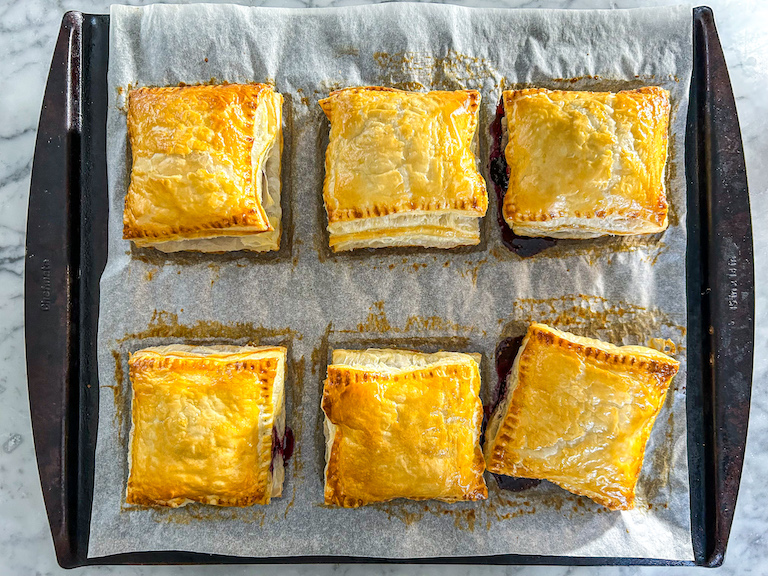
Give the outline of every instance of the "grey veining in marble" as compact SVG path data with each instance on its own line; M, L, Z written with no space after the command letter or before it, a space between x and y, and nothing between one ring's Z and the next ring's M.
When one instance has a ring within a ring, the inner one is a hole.
M53 574L63 572L56 564L37 474L27 400L23 332L23 271L26 209L35 137L45 83L60 20L65 11L107 12L108 0L86 1L4 0L0 5L0 76L4 79L0 97L0 271L0 575ZM757 280L757 306L755 370L746 463L728 552L721 574L768 574L768 412L768 232L764 223L768 221L768 99L764 96L768 80L768 3L763 0L711 0L723 44L740 115L750 185L755 238L755 264ZM696 568L621 568L507 567L485 568L454 566L444 567L344 566L269 567L118 567L89 568L81 571L130 575L161 574L258 574L265 573L306 574L413 573L452 576L471 574L602 574L691 573ZM521 7L617 8L678 4L668 0L507 0L503 2L472 0L456 4ZM365 3L358 0L277 0L253 4L289 6L333 6Z

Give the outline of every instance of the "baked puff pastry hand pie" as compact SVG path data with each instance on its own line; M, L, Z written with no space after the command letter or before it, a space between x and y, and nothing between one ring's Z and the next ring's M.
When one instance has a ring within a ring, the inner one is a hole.
M265 251L278 250L281 232L280 181L280 159L282 147L282 96L267 84L143 88L130 91L128 99L128 129L133 157L130 184L125 201L123 237L142 247L150 246L166 252L186 250L217 252L240 250Z
M657 86L614 93L529 89L503 92L508 142L504 153L510 170L509 184L503 204L503 216L516 235L527 236L546 236L558 238L590 238L605 235L627 235L657 233L668 227L665 181L670 103L668 92Z
M479 440L483 416L480 391L479 355L444 352L432 354L386 349L370 349L365 351L335 350L324 384L322 407L325 414L326 456L325 481L325 504L345 507L353 507L400 498L419 500L436 499L448 502L484 499L488 496L483 474L485 468Z
M576 494L584 495L613 510L626 510L634 507L636 483L642 466L646 443L671 381L678 369L678 362L656 350L640 346L617 346L553 329L543 324L531 324L507 380L506 392L488 423L484 452L488 470L503 475L548 480Z
M285 427L284 404L284 382L286 349L282 347L221 346L201 347L175 345L143 349L130 355L130 378L133 390L129 472L126 500L128 504L176 507L195 502L225 506L246 506L269 503L271 498L281 495L284 473L282 457L273 457L273 437L282 441Z
M418 93L378 87L337 90L319 102L330 122L330 137L326 155L324 200L328 218L329 244L334 251L394 246L447 247L479 244L479 218L485 215L488 202L485 182L478 170L473 149L478 120L479 92L471 90Z

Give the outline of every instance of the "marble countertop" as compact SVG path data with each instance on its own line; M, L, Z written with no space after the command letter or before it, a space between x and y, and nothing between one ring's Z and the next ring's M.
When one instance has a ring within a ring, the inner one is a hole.
M65 11L108 12L109 0L58 0L6 0L0 10L0 71L5 79L0 99L3 121L0 125L0 575L52 574L62 572L56 562L37 473L30 423L25 370L23 318L23 276L26 211L35 138L45 84L61 17ZM757 315L754 382L746 462L728 551L721 574L768 574L768 483L768 343L768 231L761 223L768 221L768 137L765 127L768 105L764 95L768 79L768 3L763 0L711 0L720 36L726 55L741 122L755 227L755 267L757 279ZM281 574L373 573L468 574L607 574L686 573L699 568L618 568L414 566L325 566L280 567ZM455 1L459 4L537 8L621 8L677 4L681 1L655 0L506 0L494 3L489 0ZM129 575L162 574L254 574L275 572L275 566L209 567L90 567L80 572ZM360 0L275 0L253 4L292 6L329 6L365 3Z

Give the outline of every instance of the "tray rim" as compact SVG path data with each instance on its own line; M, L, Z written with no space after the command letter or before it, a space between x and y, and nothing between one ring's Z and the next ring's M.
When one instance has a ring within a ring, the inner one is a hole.
M82 301L86 302L95 294L98 298L98 279L95 288L91 285L83 287L80 277L81 265L88 264L87 259L88 241L82 242L87 230L87 223L82 221L80 210L88 208L81 205L79 192L88 186L88 178L74 178L75 188L74 194L70 189L74 167L83 172L83 161L91 159L87 154L94 154L93 150L86 150L90 144L72 136L81 135L89 117L94 111L83 106L83 102L88 102L86 93L90 88L82 73L83 62L88 63L95 53L89 51L92 38L83 38L99 26L99 21L108 28L109 16L88 14L80 12L68 12L63 16L61 29L51 67L36 145L30 196L30 218L28 222L27 247L27 259L25 269L25 333L30 393L30 402L38 463L40 469L41 481L45 487L50 475L45 476L43 465L51 465L40 453L46 439L41 437L41 427L35 417L40 411L36 411L32 393L38 389L33 382L34 374L30 374L30 361L34 362L34 337L30 338L30 333L27 327L33 325L35 320L39 321L39 315L33 313L37 301L35 291L40 285L39 281L40 271L45 277L45 270L38 270L34 267L39 264L39 257L34 242L30 242L30 230L37 221L32 217L33 203L33 193L40 191L40 172L46 159L45 153L51 154L50 145L47 149L43 141L46 135L44 116L49 110L49 90L60 90L61 86L56 86L56 74L57 57L65 53L70 57L65 59L67 74L60 79L69 98L66 102L77 101L77 107L67 106L68 116L63 120L67 130L63 158L67 168L66 175L70 180L63 182L68 193L65 203L68 216L72 216L71 212L75 212L76 218L70 218L65 227L68 239L78 238L81 242L67 243L61 247L68 265L65 271L63 285L66 292L66 319L63 330L67 353L76 352L78 363L84 356L79 352L87 348L77 338L82 336L77 330L81 323L89 320L81 309L76 309ZM83 516L87 510L87 526L90 519L90 502L83 508L83 503L78 500L78 496L83 488L83 478L88 475L87 458L75 450L71 450L72 441L78 446L79 436L82 431L94 427L99 414L84 414L81 410L77 415L77 422L73 425L72 418L63 421L63 434L61 452L57 461L63 472L76 470L76 481L67 483L67 474L60 474L63 478L60 487L63 498L56 504L44 488L46 506L59 564L63 567L97 564L147 563L156 564L178 563L182 564L193 563L334 563L429 564L437 563L452 564L502 564L587 565L695 565L718 566L722 563L727 543L728 534L733 517L733 506L730 507L730 515L725 518L705 506L701 511L704 520L709 520L711 515L715 515L713 545L707 548L702 556L697 554L695 561L675 561L647 558L556 556L526 555L504 555L457 557L417 558L400 558L396 559L336 556L247 557L216 555L178 551L130 553L94 558L87 558L87 533L85 537L86 547L82 549L82 535L77 531L82 528ZM79 383L95 377L95 367L90 366L73 368L72 363L75 359L70 354L69 363L60 364L64 369L62 390L65 394L58 400L63 404L56 407L66 415L72 401L80 403L82 395L90 392L78 389ZM712 59L717 60L718 52L721 60L722 54L716 32L712 10L706 7L696 7L692 12L694 23L694 50L696 50L696 33L704 40L703 46L706 53L708 66L712 66ZM728 484L730 491L728 500L730 504L735 504L743 458L744 441L741 441L740 455L728 470L724 470L725 476L720 483L715 478L715 484L720 487L723 483ZM748 246L748 262L752 274L749 286L753 297L747 299L748 321L753 323L754 313L753 268L751 246L751 222L748 222L749 237L743 239ZM700 166L696 174L689 174L689 205L692 194L691 189L701 191L702 186L711 185L711 165L709 173L704 169L703 179ZM704 84L698 84L695 97L706 99L709 93L703 90ZM724 60L721 65L725 75L726 91L733 100ZM703 261L713 260L710 254L700 246L699 258ZM743 152L739 133L736 154L740 159L743 168ZM689 126L695 123L700 130L704 121L697 117L698 122L692 122L689 114ZM712 404L718 399L717 390L708 390L712 395ZM696 152L700 155L712 154L711 150L701 150L697 147ZM747 422L744 421L739 431L745 438ZM709 362L702 362L701 373L703 377ZM711 490L712 486L706 482L702 481L704 491ZM746 173L744 172L743 192L747 192ZM691 288L689 281L689 320L690 322ZM706 264L700 264L703 275L708 269ZM696 370L689 369L689 383ZM702 294L702 300L699 304L704 308L706 296ZM73 374L79 376L79 382L70 382L73 378ZM694 531L693 516L697 513L692 507L692 532ZM692 80L691 87L692 103L694 96L694 84ZM747 389L746 404L748 415L749 397ZM689 459L691 458L690 433L689 429ZM688 153L688 143L689 133L686 137L686 153ZM749 373L751 385L751 357L750 355ZM56 271L49 270L48 275L53 277ZM715 414L718 408L714 404L711 408ZM706 339L702 338L703 349L707 344ZM689 250L689 267L691 264L690 258L693 251ZM749 350L753 353L753 339ZM93 393L98 395L98 384ZM689 332L688 339L690 344L692 334ZM715 240L711 236L703 240ZM737 118L735 126L738 132L738 123ZM718 262L714 257L715 269ZM102 42L105 33L102 29ZM694 243L689 240L689 247ZM713 224L709 222L708 230ZM88 483L85 481L86 493ZM693 136L699 136L696 131ZM698 198L694 203L698 205ZM692 534L693 540L697 536ZM703 185L700 180L705 180ZM735 107L733 113L735 119ZM689 221L689 233L691 225ZM688 273L690 278L690 267Z

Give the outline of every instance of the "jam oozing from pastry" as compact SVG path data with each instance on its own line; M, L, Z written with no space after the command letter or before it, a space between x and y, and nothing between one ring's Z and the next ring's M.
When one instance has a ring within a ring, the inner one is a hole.
M484 443L484 435L487 424L500 401L506 391L506 379L512 367L518 351L523 341L523 336L504 339L497 347L494 353L497 376L497 384L489 404L484 406L483 410L484 412L483 416L482 431L480 442Z
M543 237L539 238L527 237L516 235L505 221L502 212L504 196L508 186L509 176L509 168L502 147L504 112L503 103L500 101L497 107L495 118L490 127L491 146L490 163L490 172L497 198L497 220L500 230L503 244L509 249L521 257L530 257L557 243L556 239Z
M507 378L514 364L515 359L523 341L523 336L505 338L498 345L495 352L495 362L498 379L496 391L489 406L485 407L484 426L506 393L507 385ZM532 488L540 484L542 480L506 476L492 473L500 489L517 492Z
M515 359L522 344L524 336L520 336L507 338L500 342L495 351L495 363L497 375L497 385L495 393L492 399L492 403L490 407L491 414L496 408L506 392L507 384L507 378L513 366Z
M285 463L292 457L294 450L294 435L290 427L286 427L285 434L283 438L282 447L282 452Z
M286 426L283 437L281 439L278 435L276 428L273 427L272 434L272 462L269 469L272 470L273 463L276 457L279 455L283 458L283 462L287 463L294 451L294 436L291 428Z
M499 475L501 474L492 474L496 480L497 484L500 489L515 492L519 492L538 486L542 481L538 479L521 478Z

